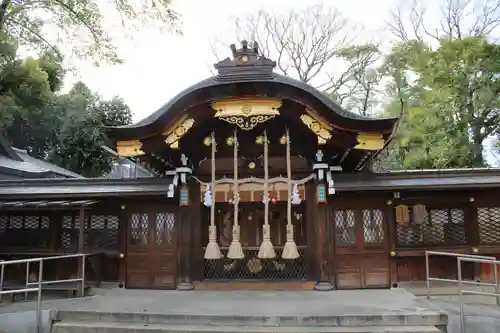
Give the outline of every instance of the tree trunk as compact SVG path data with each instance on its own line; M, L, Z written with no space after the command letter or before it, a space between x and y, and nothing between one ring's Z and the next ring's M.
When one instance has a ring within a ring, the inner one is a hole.
M484 136L480 133L481 129L479 128L474 128L472 129L473 153L473 163L472 167L484 167L485 165L485 161L483 157L483 146Z
M2 2L0 5L0 32L2 32L4 27L4 20L8 5L11 3L11 0L2 0Z

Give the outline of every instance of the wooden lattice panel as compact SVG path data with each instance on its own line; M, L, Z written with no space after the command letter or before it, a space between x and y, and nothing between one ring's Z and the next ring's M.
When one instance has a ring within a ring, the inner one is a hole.
M86 223L85 236L85 246L89 248L94 248L114 250L118 250L119 228L119 217L115 215L90 215L90 220Z
M175 215L171 213L160 212L162 213L156 213L156 231L155 229L156 243L158 245L174 245L175 219Z
M341 245L356 245L355 211L354 210L335 210L336 244Z
M131 244L136 245L148 245L148 214L131 214Z
M298 259L288 260L281 257L283 248L275 248L276 254L276 259L262 259L258 258L259 248L253 248L251 249L244 249L245 257L244 259L235 260L227 258L227 249L221 249L224 255L223 258L216 260L205 260L204 274L204 278L208 280L270 280L274 281L279 280L301 280L306 279L307 263L304 256L305 254L304 248L298 248L300 256Z
M364 243L371 244L384 244L384 219L383 212L378 209L373 210L362 210L363 221Z
M479 234L480 244L496 244L500 243L500 207L493 207L491 208L478 208L477 213L478 218Z
M438 245L458 245L466 243L464 213L462 209L428 209L427 215L422 223L397 224L397 242L399 246L415 246Z

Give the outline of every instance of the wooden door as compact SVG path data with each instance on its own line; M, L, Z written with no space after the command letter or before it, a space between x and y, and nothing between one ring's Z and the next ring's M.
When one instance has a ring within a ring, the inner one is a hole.
M176 287L177 252L176 239L176 216L172 211L158 210L139 212L129 214L129 221L126 262L127 278L125 287L129 288L172 289Z
M333 260L336 285L338 289L379 288L387 288L390 284L390 264L386 228L387 223L385 213L382 209L374 208L361 209L357 208L335 208L333 212L333 216L335 251Z

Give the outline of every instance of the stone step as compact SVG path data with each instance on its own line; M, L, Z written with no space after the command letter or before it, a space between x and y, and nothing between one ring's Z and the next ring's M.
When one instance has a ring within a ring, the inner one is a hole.
M265 316L217 315L173 314L142 312L111 312L59 310L52 312L52 320L62 322L90 322L113 323L133 323L167 325L201 325L224 326L305 326L310 327L335 326L398 326L402 325L411 326L446 326L448 322L447 314L429 311L395 312L383 314L332 315L320 316L281 316L277 315Z
M151 324L129 323L105 323L101 322L97 323L87 322L55 322L52 327L51 333L441 333L437 328L429 326L369 326L347 327L310 327L306 326L296 327L282 326L278 327L264 326L222 326L200 325L163 325Z

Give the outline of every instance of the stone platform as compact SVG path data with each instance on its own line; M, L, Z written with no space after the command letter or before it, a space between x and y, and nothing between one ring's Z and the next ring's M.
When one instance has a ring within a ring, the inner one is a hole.
M243 291L195 291L191 292L128 290L115 289L106 291L100 295L81 299L43 301L43 310L50 310L51 326L47 325L47 332L58 333L170 332L236 333L265 332L304 333L308 332L327 333L355 332L360 333L376 332L397 333L437 333L445 330L448 322L447 314L423 306L415 296L401 289L389 290L362 290L323 292L307 291L279 291L275 292ZM0 307L0 312L17 312L33 310L34 304L24 303Z

